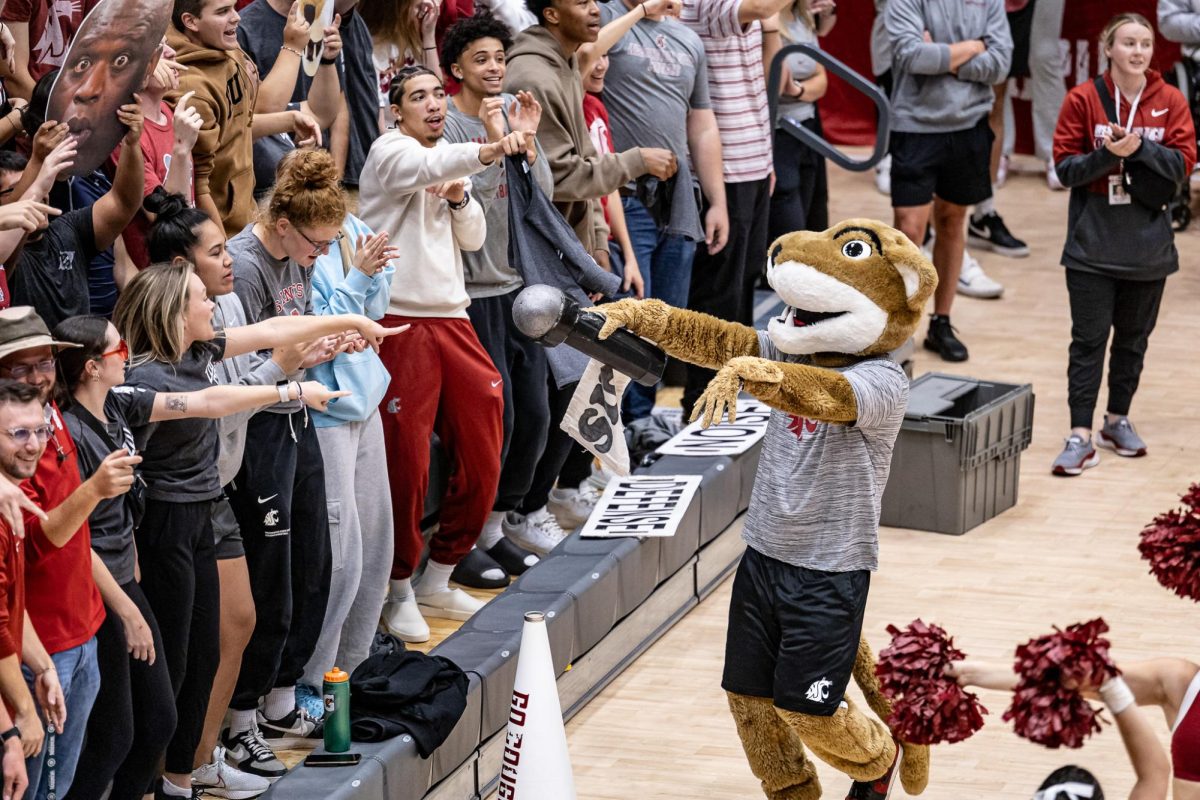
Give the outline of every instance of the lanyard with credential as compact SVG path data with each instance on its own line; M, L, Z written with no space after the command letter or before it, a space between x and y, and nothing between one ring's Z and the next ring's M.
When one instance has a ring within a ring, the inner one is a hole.
M1124 127L1126 134L1131 133L1135 117L1146 84L1144 81L1141 87L1131 104L1130 112L1128 120ZM1120 125L1120 114L1121 92L1119 87L1113 87L1117 89L1114 94L1116 122Z

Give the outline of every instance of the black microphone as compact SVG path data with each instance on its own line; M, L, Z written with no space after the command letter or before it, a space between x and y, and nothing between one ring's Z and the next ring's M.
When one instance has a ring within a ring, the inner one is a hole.
M594 359L623 373L642 385L653 387L660 381L666 365L666 355L661 349L623 328L617 330L607 339L599 340L599 333L605 321L602 315L582 310L577 303L559 289L549 285L537 284L525 288L515 300L512 313L515 324L525 335L547 347L553 347L565 343Z

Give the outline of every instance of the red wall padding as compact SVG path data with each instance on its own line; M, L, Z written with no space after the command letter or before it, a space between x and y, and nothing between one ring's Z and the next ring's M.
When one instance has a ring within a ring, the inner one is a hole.
M1145 15L1152 23L1156 21L1156 0L1066 0L1062 34L1065 47L1063 69L1065 81L1069 88L1096 74L1098 54L1097 38L1106 23L1115 13L1133 11ZM826 137L837 144L870 145L874 139L875 121L873 103L834 78L827 94L820 105ZM870 79L870 31L874 16L873 0L841 0L838 4L838 23L830 34L822 40L822 46L849 66ZM1014 98L1014 112L1017 122L1017 152L1032 152L1028 96L1022 80L1009 89ZM1171 67L1179 58L1179 46L1158 37L1154 66L1160 70Z

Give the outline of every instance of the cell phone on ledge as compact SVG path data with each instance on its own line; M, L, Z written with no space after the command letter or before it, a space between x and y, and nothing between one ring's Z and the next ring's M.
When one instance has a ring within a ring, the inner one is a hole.
M314 753L307 756L302 763L307 767L337 767L358 765L361 759L361 754L353 752L345 753Z

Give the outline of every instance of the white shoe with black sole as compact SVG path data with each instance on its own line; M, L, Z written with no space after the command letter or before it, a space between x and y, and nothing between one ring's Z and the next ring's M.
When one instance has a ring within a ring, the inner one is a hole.
M286 716L278 720L268 720L260 710L257 716L258 727L265 742L273 749L288 749L313 746L323 739L323 726L321 722L312 719L303 708L295 708Z

